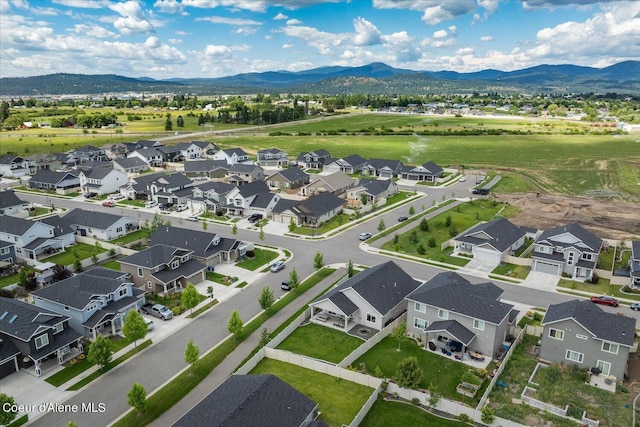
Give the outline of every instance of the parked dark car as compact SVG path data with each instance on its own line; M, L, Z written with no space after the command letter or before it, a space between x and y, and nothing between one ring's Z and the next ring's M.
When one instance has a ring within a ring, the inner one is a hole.
M288 281L283 281L281 284L281 289L286 291L290 291L291 290L291 286L290 286Z
M84 197L90 199L90 198L94 198L98 196L98 193L94 192L89 192L84 195Z
M255 223L262 219L264 215L260 214L256 213L257 214L253 214L247 218L250 223Z
M173 203L167 202L168 203L163 203L159 205L159 209L162 210L171 210L173 206Z
M631 305L630 303L630 308L635 311L640 311L640 303L632 303Z
M591 301L595 303L600 304L606 305L614 307L618 307L619 303L618 300L612 297L606 296L591 296Z
M472 193L478 195L488 195L490 191L488 190L490 189L482 188L475 188L477 189L473 189Z
M406 216L400 216L399 218L398 216L398 221L401 222L405 221L409 218Z

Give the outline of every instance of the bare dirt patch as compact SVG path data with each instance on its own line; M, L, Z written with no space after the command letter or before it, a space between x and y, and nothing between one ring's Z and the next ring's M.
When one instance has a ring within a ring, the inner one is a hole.
M497 200L508 203L521 208L521 212L514 217L510 219L514 224L543 230L572 222L576 222L603 238L616 239L640 239L640 208L637 204L607 199L598 199L581 196L542 195L538 196L534 193L526 193L524 194L506 194L497 196Z

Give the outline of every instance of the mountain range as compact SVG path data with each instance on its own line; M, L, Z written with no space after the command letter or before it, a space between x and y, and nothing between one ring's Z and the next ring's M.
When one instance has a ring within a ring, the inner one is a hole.
M258 73L246 73L216 78L173 78L165 80L158 80L147 77L134 78L115 75L56 74L27 77L9 77L0 79L0 96L32 96L74 94L101 94L117 92L167 92L204 95L224 94L279 93L304 93L333 95L356 93L376 95L415 95L435 93L445 94L478 92L519 93L601 93L612 92L628 94L640 94L640 61L626 61L603 68L569 65L542 65L509 72L491 69L468 73L461 73L453 71L417 71L392 67L381 62L357 67L328 66L296 72L282 71L273 71Z

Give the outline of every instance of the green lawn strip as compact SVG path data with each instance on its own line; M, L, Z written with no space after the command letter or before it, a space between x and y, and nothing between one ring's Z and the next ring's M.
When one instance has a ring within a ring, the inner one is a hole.
M615 261L614 266L615 269L629 269L629 261L631 257L631 249L623 249L618 247L616 251Z
M500 171L501 178L499 182L491 188L492 192L497 194L514 193L521 193L536 192L541 189L538 187L525 177L517 174Z
M19 282L19 273L16 273L11 275L5 276L0 278L0 289L5 287Z
M110 241L109 243L116 244L126 244L147 238L149 234L149 229L140 229L126 235Z
M414 257L404 256L396 252L390 251L381 251L378 253L390 255L398 258L407 260L415 262L419 262L424 264L431 265L441 268L452 270L458 270L457 266L439 263L424 259L418 259Z
M141 199L138 199L134 200L125 200L117 201L116 204L119 205L121 204L133 207L139 207L141 208L145 206L146 201Z
M244 281L242 282L235 287L237 288L243 288L248 285L248 282L246 281Z
M279 256L278 252L266 249L262 249L256 248L254 250L255 254L254 258L250 259L245 259L235 264L237 266L249 270L254 271L264 265L269 263L273 260Z
M47 207L47 208L38 206L33 209L34 210L29 211L29 217L36 217L50 213L51 209Z
M137 427L141 425L147 425L156 419L191 391L245 339L258 329L265 321L307 290L335 271L335 269L323 268L279 300L275 302L269 311L264 311L250 322L245 325L243 334L238 341L230 338L222 342L215 348L201 358L198 362L195 369L190 372L179 375L147 398L147 406L144 412L138 416L134 411L130 411L113 425L119 427L126 426Z
M448 427L460 427L469 425L458 421L441 417L433 414L422 408L402 401L386 400L379 398L367 414L360 424L361 427L386 427L409 426Z
M524 252L533 244L535 240L531 238L526 238L524 243L522 247L517 250L515 256L517 257L521 257Z
M112 261L108 261L101 264L102 267L111 269L115 270L120 271L120 265L119 261L115 260L110 260Z
M210 271L206 271L206 279L222 285L227 286L228 286L238 280L238 278L236 277L226 275L222 275L222 274Z
M105 373L109 371L117 366L123 362L127 360L151 345L152 341L149 339L140 344L135 348L109 363L104 369L100 369L91 374L69 387L66 391L76 391L80 389Z
M322 413L319 419L332 426L349 425L372 393L374 389L328 375L294 365L270 359L263 359L250 373L255 374L273 374L313 400L317 402Z
M217 301L219 300L215 299L210 302L194 311L185 317L190 318L194 318L206 311L214 306L219 302Z
M284 350L337 364L363 343L361 339L348 335L343 332L315 324L307 324L299 327L278 346L279 349Z
M492 272L494 274L521 279L525 280L531 270L529 266L524 266L507 263L503 263L496 267Z
M515 280L511 280L505 277L492 274L489 274L488 277L494 279L509 283L516 284L522 283L520 282Z
M565 293L569 293L583 297L587 297L585 295L569 292L572 290L582 291L587 292L592 295L606 295L633 300L640 301L640 295L629 293L625 293L621 292L622 286L618 285L611 285L608 279L600 278L597 284L592 284L566 279L560 279L557 286L561 290Z
M63 252L44 259L42 261L50 262L66 266L73 264L76 260L74 253L78 254L80 260L83 260L107 251L107 249L84 243L77 243L74 245L69 247Z
M16 419L10 424L9 423L8 427L19 427L27 423L28 421L28 414L23 415L23 416Z

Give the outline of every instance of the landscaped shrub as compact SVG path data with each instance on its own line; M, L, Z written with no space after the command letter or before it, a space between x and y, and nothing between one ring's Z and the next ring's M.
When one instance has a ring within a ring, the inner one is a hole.
M172 311L174 316L176 316L180 315L182 311L180 307L179 306L175 306L171 309Z
M415 398L411 398L413 399L411 400L414 405L420 405L420 401L417 397L413 397Z
M247 250L249 251L246 251L245 256L248 258L254 258L255 256L255 251L251 250Z
M457 416L458 420L464 423L468 423L472 420L471 419L467 414L463 413L462 413Z

